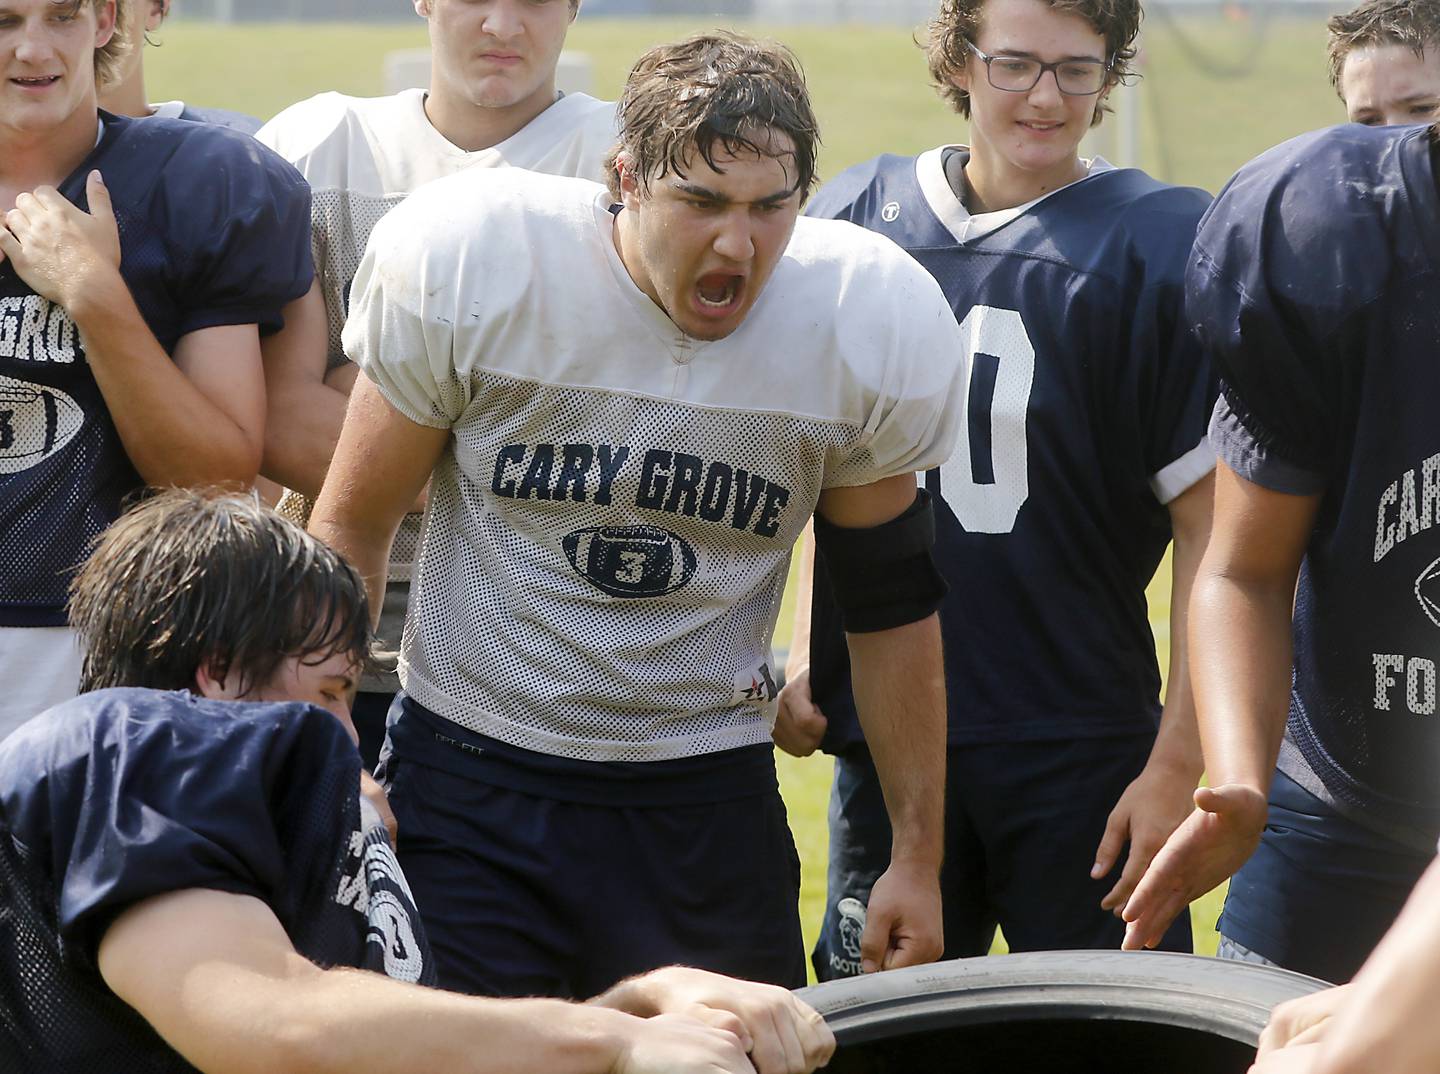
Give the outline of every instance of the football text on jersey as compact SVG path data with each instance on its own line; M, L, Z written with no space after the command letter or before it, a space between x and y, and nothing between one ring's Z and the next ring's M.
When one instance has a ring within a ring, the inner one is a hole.
M1420 466L1407 470L1381 492L1377 508L1374 560L1377 564L1406 542L1440 522L1440 453L1426 458ZM1373 653L1374 705L1378 711L1389 711L1400 706L1403 682L1403 707L1416 716L1434 716L1437 710L1437 665L1431 657L1394 653ZM1415 579L1412 593L1430 623L1440 628L1440 558L1431 560Z

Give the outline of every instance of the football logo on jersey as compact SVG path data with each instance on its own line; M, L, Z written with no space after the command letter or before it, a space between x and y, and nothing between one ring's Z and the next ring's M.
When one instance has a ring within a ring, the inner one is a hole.
M67 445L83 429L85 417L83 410L75 400L57 389L0 376L0 474L18 473L37 465Z
M900 204L895 201L890 201L883 206L881 212L881 217L884 222L888 223L892 223L897 220L900 214L901 208Z
M696 566L695 552L683 538L667 530L647 525L587 527L563 537L562 546L570 565L582 577L608 595L624 598L653 598L673 593L687 584L693 576Z
M1414 592L1422 610L1434 625L1440 626L1440 557L1425 568L1417 578L1414 585Z

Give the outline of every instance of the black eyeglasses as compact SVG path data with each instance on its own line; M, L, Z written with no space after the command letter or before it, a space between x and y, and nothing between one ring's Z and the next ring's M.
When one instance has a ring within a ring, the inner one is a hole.
M1113 62L1079 59L1065 60L1049 63L1022 56L988 55L966 40L965 45L986 65L988 82L992 87L1009 92L1027 92L1035 87L1045 72L1053 70L1060 92L1067 95L1082 96L1095 95L1103 89Z

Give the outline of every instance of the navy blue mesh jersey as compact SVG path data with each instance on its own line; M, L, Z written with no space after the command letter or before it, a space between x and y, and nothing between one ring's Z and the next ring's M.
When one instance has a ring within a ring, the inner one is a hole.
M309 236L309 193L298 171L251 138L220 127L158 117L136 120L103 115L104 133L96 147L60 187L62 194L84 209L87 173L100 169L116 209L122 248L121 272L147 325L168 353L185 334L214 326L257 323L266 331L279 327L282 305L308 291L312 276ZM62 626L69 571L84 557L90 541L118 516L122 499L142 486L110 419L75 325L62 308L33 293L7 262L0 262L0 564L0 626Z
M224 109L194 106L184 104L178 118L189 121L221 126L236 130L248 135L255 135L264 123L257 117L242 113Z
M807 212L852 221L894 239L936 278L952 304L972 354L966 424L950 462L923 477L937 504L937 560L951 587L941 610L952 745L1149 733L1158 725L1160 680L1144 594L1171 537L1167 503L1214 466L1204 432L1215 394L1211 375L1180 315L1183 270L1198 221L1211 199L1202 191L1161 184L1137 170L1101 167L977 237L967 237L968 218L945 177L960 147L947 147L912 158L884 156L851 169L826 185ZM810 673L816 702L830 719L825 748L835 752L859 741L847 654L821 556L817 556Z
M96 966L98 946L107 928L124 909L152 896L183 889L207 889L252 896L268 903L299 953L324 967L363 967L413 982L433 984L433 965L411 896L376 812L358 797L360 758L333 714L308 705L206 701L185 693L116 688L80 696L31 721L0 745L0 1071L149 1073L192 1069L105 986Z
M1187 316L1194 321L1224 383L1211 433L1221 457L1241 476L1281 492L1323 494L1302 567L1294 615L1294 675L1286 739L1299 753L1284 767L1304 786L1312 772L1339 807L1372 820L1425 833L1418 843L1431 848L1440 829L1440 721L1437 717L1437 664L1440 660L1440 425L1433 402L1440 398L1440 215L1432 153L1425 129L1343 126L1293 139L1249 163L1231 180L1202 224L1187 277Z

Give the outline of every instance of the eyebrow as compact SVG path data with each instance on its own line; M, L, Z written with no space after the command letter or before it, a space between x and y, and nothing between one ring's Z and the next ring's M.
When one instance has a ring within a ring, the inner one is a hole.
M1000 48L991 55L998 57L1005 57L1022 58L1039 60L1039 56L1033 52L1016 49ZM1105 58L1087 54L1065 56L1053 62L1062 63L1079 61L1105 63Z
M330 681L340 686L343 691L349 691L355 688L357 684L357 679L353 674L330 676Z
M78 13L83 8L84 0L47 0L46 8ZM14 15L18 14L17 10L8 4L0 3L0 15Z
M673 185L673 189L691 197L723 204L731 204L734 200L721 193L684 180L678 180ZM796 193L796 188L789 188L755 200L751 204L762 205L777 204L786 200Z

